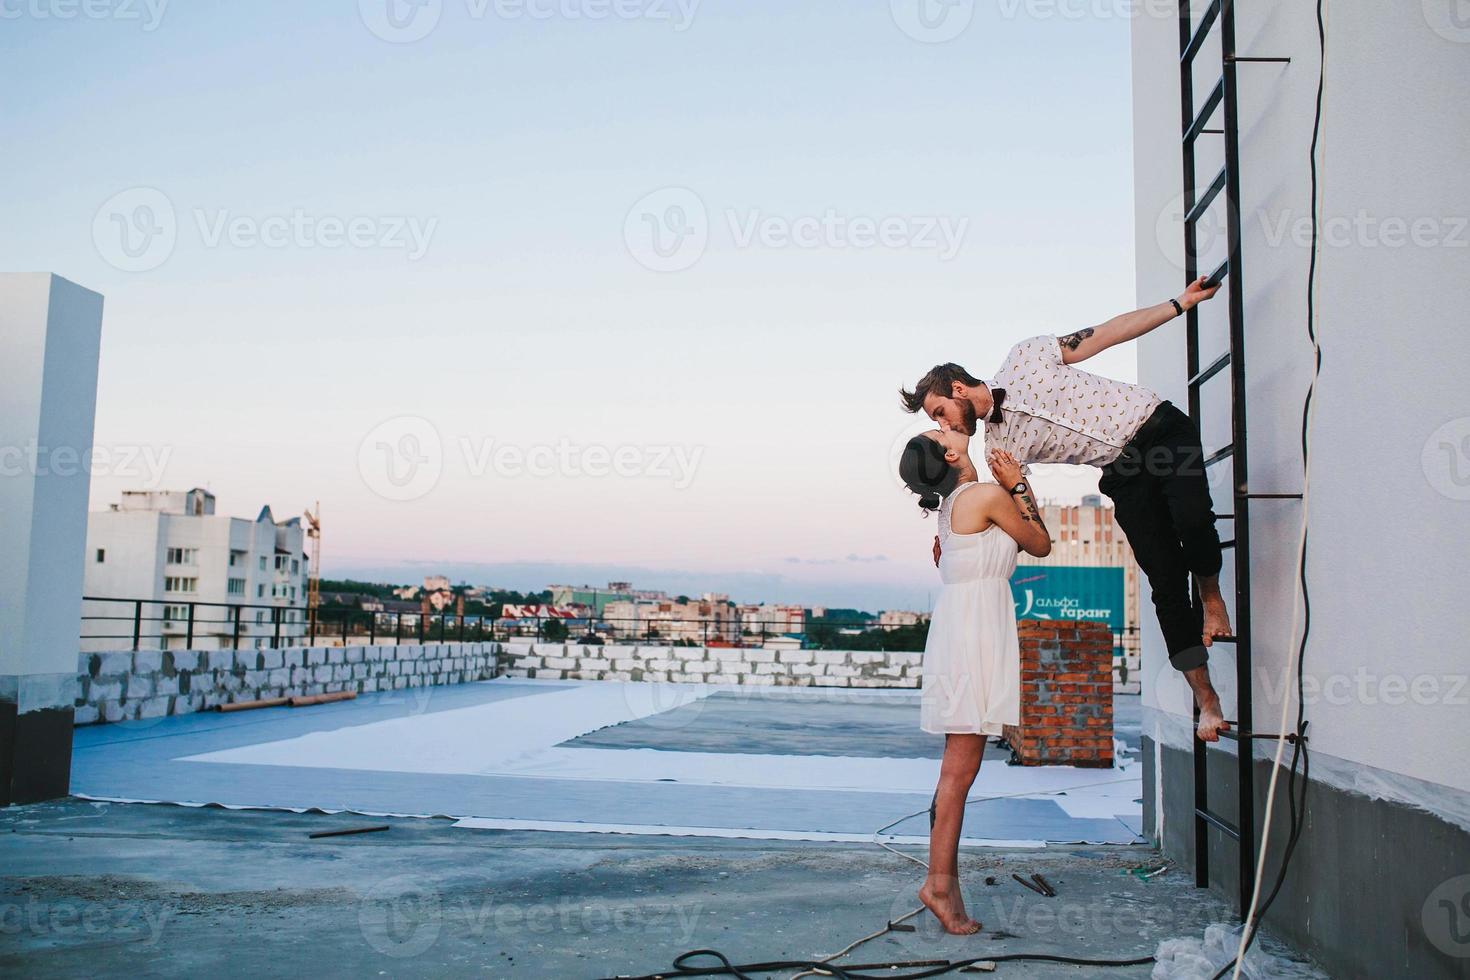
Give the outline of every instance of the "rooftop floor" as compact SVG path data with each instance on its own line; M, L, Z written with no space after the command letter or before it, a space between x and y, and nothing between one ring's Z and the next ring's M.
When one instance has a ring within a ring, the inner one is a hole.
M155 806L77 799L0 811L0 971L39 977L85 974L454 975L592 978L663 971L681 951L712 946L739 962L826 957L917 908L921 867L873 844L873 831L927 808L942 739L917 732L917 703L912 692L785 691L501 680L304 709L280 709L78 729L73 787L87 796L207 805ZM1137 763L1103 771L1007 767L998 751L984 765L967 814L961 879L972 912L986 927L973 938L940 935L927 915L860 947L846 962L865 963L1033 952L1112 958L1149 955L1165 937L1199 936L1207 924L1231 919L1228 907L1176 869L1144 881L1129 870L1161 865L1158 853L1136 842ZM884 835L895 848L922 858L927 821L921 813ZM1001 963L1005 976L1077 977L1075 965ZM1046 875L1060 895L1048 900L1012 881L1012 871ZM389 831L311 840L311 831L387 824ZM1104 971L1111 977L1149 977L1143 966Z

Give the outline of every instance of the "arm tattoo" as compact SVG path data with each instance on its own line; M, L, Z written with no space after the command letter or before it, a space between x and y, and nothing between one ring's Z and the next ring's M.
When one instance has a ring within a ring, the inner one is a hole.
M1062 347L1075 352L1082 343L1093 335L1095 331L1093 328L1086 328L1058 339Z
M1045 530L1045 525L1037 509L1034 501L1029 493L1024 493L1019 496L1023 506L1022 518L1024 522L1034 523Z

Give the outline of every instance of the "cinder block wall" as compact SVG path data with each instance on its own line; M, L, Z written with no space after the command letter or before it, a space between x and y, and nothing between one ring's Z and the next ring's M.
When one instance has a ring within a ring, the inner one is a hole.
M1113 765L1112 661L1113 637L1108 627L1103 623L1025 620L1020 622L1022 702L1020 726L1006 726L1006 738L1023 765L1068 765L1105 768Z
M499 675L499 643L467 643L231 650L122 651L81 654L74 718L76 725L191 713L226 703L346 691L362 693L486 680Z
M506 676L539 678L762 685L916 688L920 686L922 653L898 652L796 650L616 645L596 646L511 641L503 654Z

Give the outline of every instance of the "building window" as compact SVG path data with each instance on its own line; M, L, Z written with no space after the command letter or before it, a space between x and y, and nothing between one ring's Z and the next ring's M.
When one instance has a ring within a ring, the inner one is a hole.
M264 584L257 584L257 598L261 598L264 597Z
M244 563L245 552L232 550L229 557L229 567L237 567Z
M259 561L259 567L260 571L267 571L267 556L260 556Z
M99 549L96 550L95 562L102 563L105 561L105 549Z
M245 580L238 578L230 578L228 581L228 593L235 595L243 595L245 591Z
M296 574L299 569L299 561L296 559L292 559L291 564L291 573Z
M166 576L164 592L193 592L197 591L197 578L193 577L188 577Z
M258 610L256 613L256 624L264 624L265 620L265 612L262 610Z
M197 563L197 548L172 547L167 549L167 563L177 565L193 565Z
M165 623L178 622L187 622L188 618L188 606L184 605L166 605L163 609L163 619Z

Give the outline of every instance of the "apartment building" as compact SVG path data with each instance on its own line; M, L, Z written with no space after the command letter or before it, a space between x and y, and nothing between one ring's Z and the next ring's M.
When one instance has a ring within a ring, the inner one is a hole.
M131 646L135 628L142 647L166 649L269 646L275 637L300 637L305 627L308 573L304 530L298 517L278 522L267 505L254 520L215 514L215 495L198 488L186 491L127 491L110 509L89 514L84 589L82 650L91 651Z

